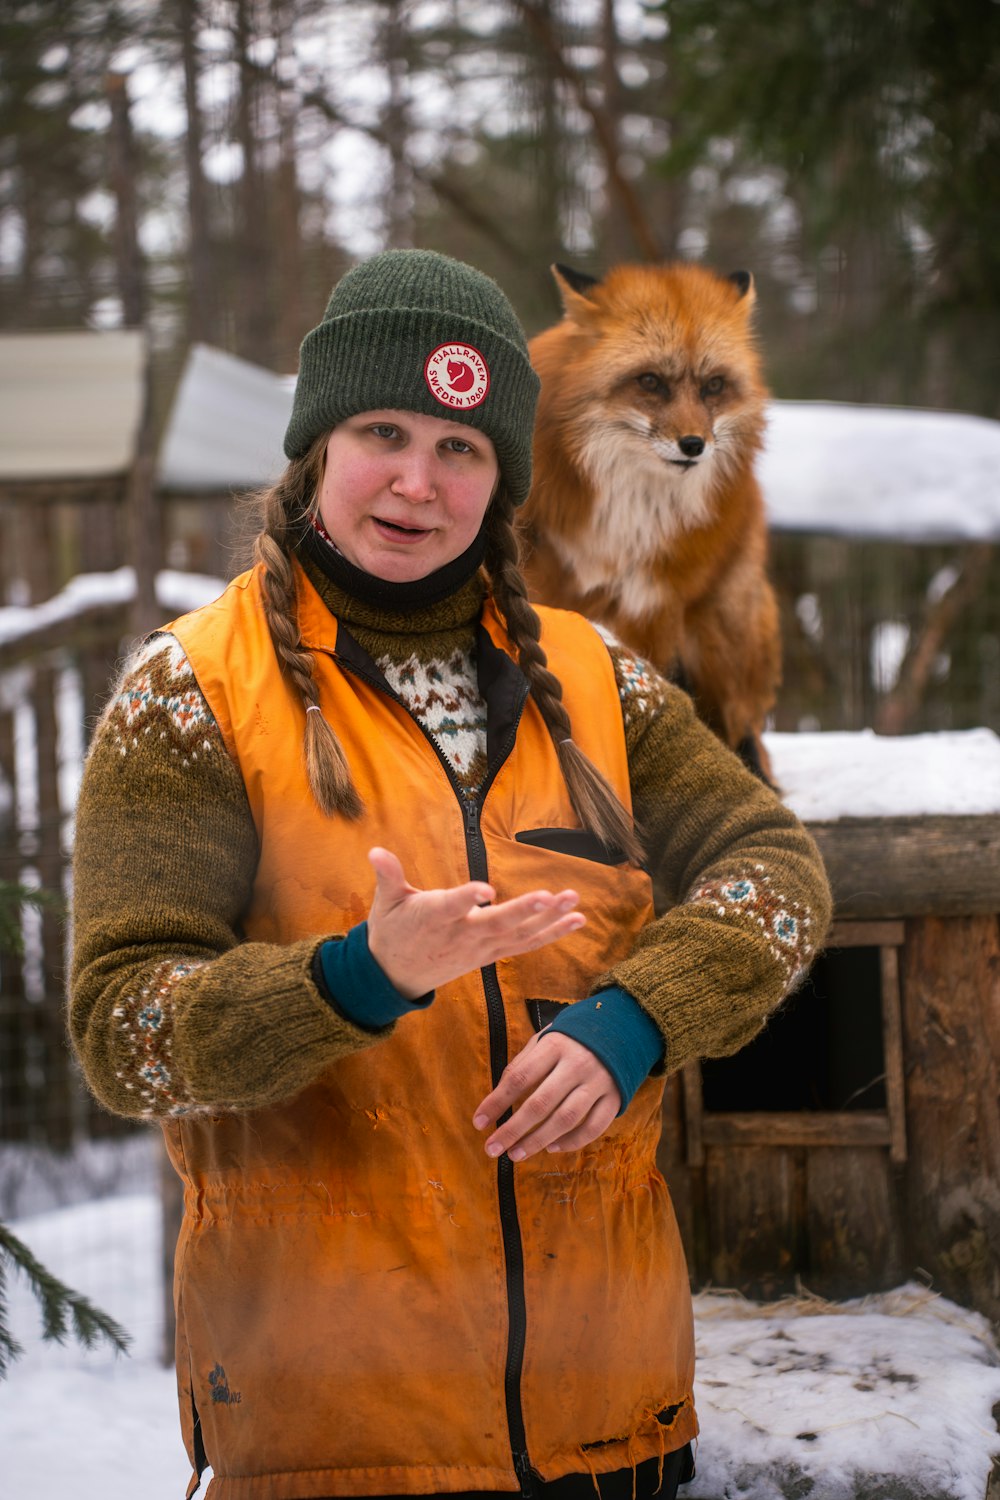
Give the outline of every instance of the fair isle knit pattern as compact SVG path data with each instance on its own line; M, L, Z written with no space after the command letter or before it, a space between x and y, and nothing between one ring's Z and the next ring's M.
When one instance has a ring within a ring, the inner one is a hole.
M614 668L622 708L627 741L632 733L644 727L652 715L662 710L670 687L663 677L646 661L619 644L607 629L598 626L598 632L608 645Z
M169 744L170 754L179 757L185 766L201 754L217 752L225 747L180 643L169 634L157 634L144 644L127 664L124 674L105 712L106 723L122 756L139 748L140 739L155 733Z
M400 663L385 655L376 662L391 687L403 700L415 718L433 738L463 786L472 791L481 784L486 774L487 724L486 704L479 691L475 665L471 651L456 650L446 659L422 661L415 654Z
M174 990L177 984L202 965L202 961L166 961L155 967L137 993L126 995L113 1012L127 1046L129 1066L118 1069L118 1076L125 1090L137 1093L140 1106L137 1112L144 1117L184 1114L191 1103L189 1091L173 1056Z
M776 963L785 971L787 988L794 988L815 956L816 950L812 935L813 921L808 908L778 892L764 866L758 862L743 868L727 879L710 881L694 889L687 899L687 906L703 905L725 920L758 930Z

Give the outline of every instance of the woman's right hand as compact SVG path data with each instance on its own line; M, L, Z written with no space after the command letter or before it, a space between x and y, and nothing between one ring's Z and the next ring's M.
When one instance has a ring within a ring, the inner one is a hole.
M401 995L413 1000L442 984L499 959L532 951L580 929L587 919L577 908L578 894L570 889L555 894L542 889L496 904L494 888L476 880L453 888L419 890L408 883L397 855L376 846L368 854L376 875L376 891L367 920L369 951Z

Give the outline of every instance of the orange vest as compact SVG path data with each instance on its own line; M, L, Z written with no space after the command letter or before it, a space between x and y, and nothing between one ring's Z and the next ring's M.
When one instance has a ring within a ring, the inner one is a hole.
M243 777L260 841L259 867L244 927L248 942L281 943L343 932L367 916L375 884L366 851L377 843L395 850L414 885L435 888L487 876L501 900L536 887L577 889L589 923L566 940L442 985L428 1010L403 1016L390 1035L339 1061L291 1101L254 1112L179 1117L164 1124L172 1159L185 1184L185 1216L176 1259L177 1369L185 1440L195 1468L213 1465L212 1500L524 1489L571 1472L609 1472L680 1447L694 1435L692 1315L684 1258L667 1190L655 1164L662 1084L649 1078L605 1135L579 1153L491 1161L470 1118L506 1063L532 1036L532 999L583 999L651 916L650 884L643 872L582 856L522 841L517 835L578 828L553 747L491 601L484 608L478 658L488 706L490 776L482 802L463 800L433 744L349 636L298 572L301 637L314 653L321 707L341 740L366 812L357 823L321 815L307 788L302 755L304 708L277 665L254 571L237 578L218 601L172 625ZM563 686L577 741L629 803L628 765L614 672L604 643L580 616L541 609L544 649Z

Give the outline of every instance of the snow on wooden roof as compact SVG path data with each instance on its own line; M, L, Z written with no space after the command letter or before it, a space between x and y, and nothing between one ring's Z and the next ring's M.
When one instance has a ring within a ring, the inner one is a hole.
M816 402L775 401L769 408L767 438L757 468L772 529L921 542L1000 539L1000 422L973 415L940 411Z
M101 332L79 331L0 334L0 481L73 480L112 476L124 472L132 462L141 417L143 397L144 337L138 329Z
M168 490L204 491L245 488L269 483L278 477L285 464L282 444L292 405L295 378L281 376L225 352L197 343L190 350L161 444L158 469L160 486Z

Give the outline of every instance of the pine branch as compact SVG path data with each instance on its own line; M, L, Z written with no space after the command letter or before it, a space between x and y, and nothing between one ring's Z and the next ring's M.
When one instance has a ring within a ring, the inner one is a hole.
M0 1379L5 1377L11 1364L23 1351L10 1332L6 1319L7 1307L5 1257L26 1275L42 1312L44 1340L63 1343L70 1333L83 1348L92 1349L102 1338L122 1354L128 1351L131 1337L115 1320L92 1304L87 1298L68 1287L44 1267L26 1246L4 1224L0 1223Z

